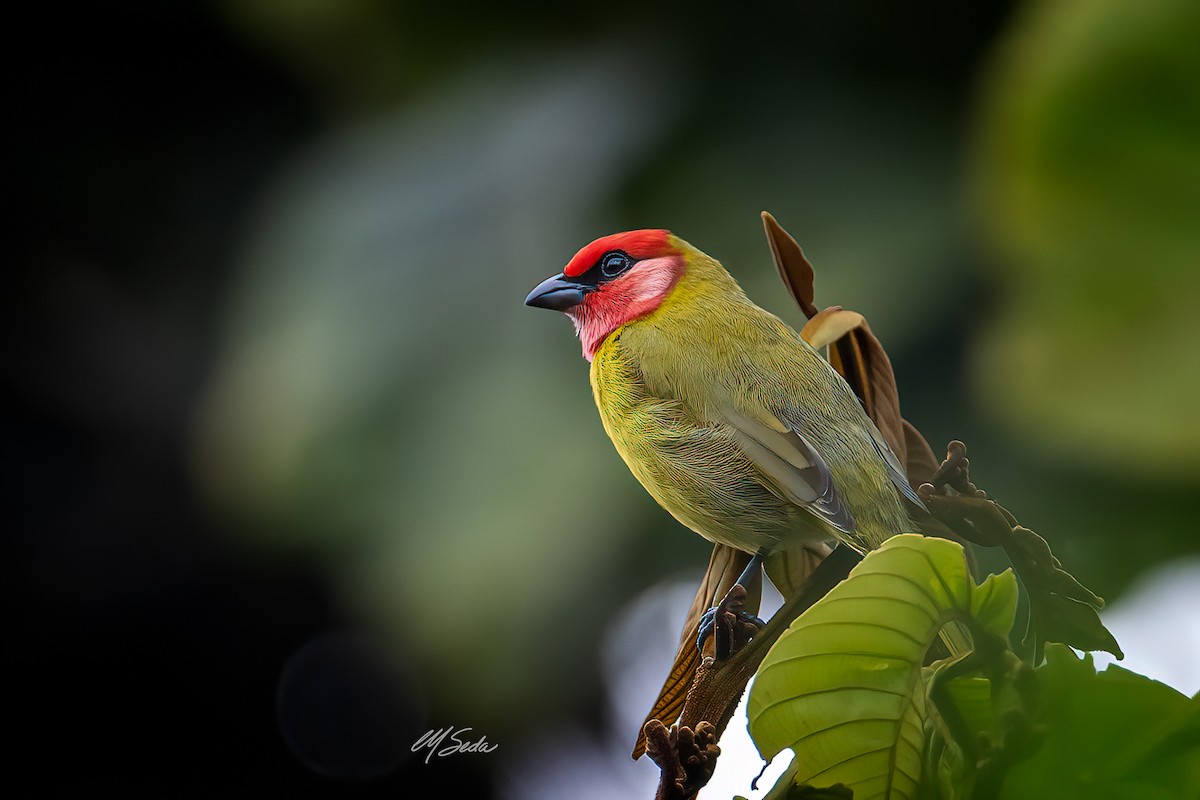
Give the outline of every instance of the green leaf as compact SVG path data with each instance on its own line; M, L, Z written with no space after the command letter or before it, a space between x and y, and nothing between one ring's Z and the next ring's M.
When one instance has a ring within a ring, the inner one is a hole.
M1051 642L1063 643L1084 650L1104 650L1123 659L1124 654L1113 636L1104 626L1095 609L1090 605L1065 598L1059 595L1030 589L1030 601L1034 616L1034 628L1041 639Z
M977 586L970 578L962 547L950 541L907 534L896 536L866 556L844 581L795 621L769 652L759 670L748 701L749 730L761 754L769 760L785 748L794 749L793 782L821 787L843 782L858 797L913 798L920 778L927 702L922 672L926 654L942 626L952 620L972 620L976 629L1004 638L1012 625L1017 597L1017 582L1010 570Z
M786 796L786 800L853 800L853 792L841 783L830 787L818 788L807 785L801 786L792 786Z
M1113 665L1097 675L1090 655L1079 660L1066 646L1050 645L1046 651L1046 664L1036 670L1044 703L1037 720L1045 739L1035 754L1011 767L999 793L1001 800L1033 797L1082 798L1103 797L1136 800L1200 797L1200 700L1187 697L1168 686Z
M978 735L988 730L994 724L994 714L991 681L983 677L974 676L959 678L948 683L947 690L953 702L972 732Z

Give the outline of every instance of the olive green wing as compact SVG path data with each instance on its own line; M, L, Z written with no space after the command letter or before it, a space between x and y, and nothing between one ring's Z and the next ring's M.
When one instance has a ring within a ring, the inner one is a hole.
M848 534L854 534L855 524L850 512L837 491L829 468L816 450L800 431L771 415L763 414L756 419L728 407L722 411L723 420L730 428L741 451L754 465L773 491L838 530Z

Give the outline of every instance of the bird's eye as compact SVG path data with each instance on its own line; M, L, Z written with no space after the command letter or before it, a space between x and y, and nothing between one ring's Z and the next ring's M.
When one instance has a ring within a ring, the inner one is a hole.
M601 258L600 265L600 271L604 276L609 278L616 277L630 268L633 264L633 261L626 253L614 251L606 254Z

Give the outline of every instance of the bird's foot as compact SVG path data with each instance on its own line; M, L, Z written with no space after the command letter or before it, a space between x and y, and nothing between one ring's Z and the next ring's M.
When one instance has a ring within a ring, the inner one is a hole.
M765 626L765 622L744 608L746 590L740 583L734 585L719 604L705 612L700 621L697 640L697 649L703 652L705 642L710 636L714 637L715 659L720 662L726 659L734 652L742 647L760 630Z
M686 726L674 725L668 729L660 720L649 720L644 727L648 747L646 752L660 769L660 781L655 800L684 800L695 797L697 792L708 783L713 774L720 751L717 741L719 733L714 725L706 721L699 722L694 730Z

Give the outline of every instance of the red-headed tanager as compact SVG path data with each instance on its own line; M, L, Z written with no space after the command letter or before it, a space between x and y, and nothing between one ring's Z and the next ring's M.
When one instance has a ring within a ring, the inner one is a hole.
M604 427L627 466L656 501L684 525L709 540L767 557L768 572L772 555L833 538L862 553L898 533L917 531L904 506L921 504L899 462L842 377L790 326L750 301L721 263L665 230L648 229L601 237L579 251L562 272L539 284L525 300L528 305L562 311L573 321L590 368L594 396Z

